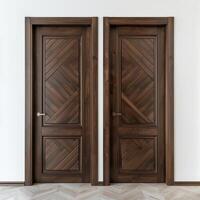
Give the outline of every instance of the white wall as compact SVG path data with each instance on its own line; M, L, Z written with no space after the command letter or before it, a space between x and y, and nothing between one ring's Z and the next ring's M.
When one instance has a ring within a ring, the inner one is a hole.
M102 16L175 16L175 180L180 181L200 181L200 88L200 13L200 0L122 0L120 1L114 0L33 0L0 0L0 181L24 181L24 85L24 73L25 69L24 62L24 16L98 16L100 29L99 46L99 100L100 107L99 118L99 153L100 157L99 167L100 171L98 180L102 180L103 174L103 145L102 141L103 135L102 120L103 78L103 56L102 51L103 31Z

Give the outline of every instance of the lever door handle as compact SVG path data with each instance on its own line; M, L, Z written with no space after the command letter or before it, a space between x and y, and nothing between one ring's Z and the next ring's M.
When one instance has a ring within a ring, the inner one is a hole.
M44 116L45 116L45 113L43 113L37 112L37 117Z
M123 113L114 112L113 111L112 116L121 116L122 114Z

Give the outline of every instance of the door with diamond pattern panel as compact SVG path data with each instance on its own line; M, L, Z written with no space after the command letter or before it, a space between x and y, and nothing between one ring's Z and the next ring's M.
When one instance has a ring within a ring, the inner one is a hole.
M111 182L164 182L164 170L165 166L164 161L164 44L164 28L153 26L148 27L136 26L112 26L110 32L110 55L111 77L111 103L112 107L111 126Z
M90 89L90 78L89 74L90 70L90 61L91 57L90 40L91 35L90 28L86 26L36 26L35 31L34 45L35 65L36 69L34 74L35 82L34 92L35 96L35 114L34 161L34 182L90 182L90 131Z

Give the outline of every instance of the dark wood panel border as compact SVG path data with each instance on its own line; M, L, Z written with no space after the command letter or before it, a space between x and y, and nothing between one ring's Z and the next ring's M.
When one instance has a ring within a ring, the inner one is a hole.
M26 17L25 20L25 185L33 185L33 80L33 49L33 32L34 26L45 25L55 25L70 25L77 26L75 25L90 26L91 28L91 40L92 48L91 59L91 63L92 69L90 75L92 81L90 85L91 94L91 135L91 185L98 185L98 120L97 116L98 110L98 17L36 17Z
M165 158L166 166L165 181L167 185L174 185L174 18L172 17L104 17L104 184L109 186L110 182L110 111L110 78L109 53L109 49L110 27L118 25L123 26L127 25L158 26L164 26L166 35L165 40L166 47L165 50L165 147Z

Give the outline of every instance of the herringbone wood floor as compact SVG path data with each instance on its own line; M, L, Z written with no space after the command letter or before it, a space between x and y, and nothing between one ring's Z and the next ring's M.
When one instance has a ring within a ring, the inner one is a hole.
M0 186L0 200L200 200L200 187L195 187L187 186L189 187L175 186L167 186L164 184L114 184L110 186L90 186L90 184L39 184L32 186Z

